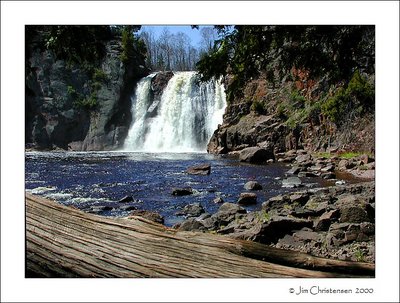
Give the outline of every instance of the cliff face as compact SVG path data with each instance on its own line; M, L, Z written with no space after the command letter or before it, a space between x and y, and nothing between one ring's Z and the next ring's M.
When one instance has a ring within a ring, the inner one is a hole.
M27 45L28 51L26 61L26 98L25 103L26 111L25 136L27 147L45 150L57 148L80 151L89 150L111 150L121 147L126 136L132 119L130 110L131 104L130 99L137 81L148 73L140 56L135 60L125 63L121 62L122 45L120 41L115 38L105 42L105 55L96 69L89 71L86 67L68 63L64 60L58 60L51 50L36 47L34 43Z
M243 90L243 97L235 99L229 103L224 116L224 121L215 132L208 146L208 153L226 153L239 150L251 146L258 146L273 150L275 153L287 151L293 149L304 149L323 152L336 151L357 151L374 152L375 140L375 121L373 112L343 116L343 120L338 123L334 123L319 113L314 116L310 115L301 122L301 117L296 116L307 110L302 108L289 114L285 114L285 105L293 96L293 92L299 93L299 98L307 98L312 103L317 103L321 95L332 94L338 87L328 87L323 79L318 81L307 79L300 81L284 81L274 88L265 78L261 77L248 82ZM367 75L369 81L373 83L374 75ZM261 109L257 109L253 104L261 104ZM229 81L226 81L227 92L230 88Z
M239 150L248 146L262 145L277 152L293 149L307 149L313 151L374 151L375 65L375 30L373 26L252 26L242 25L233 27L229 33L225 33L222 40L215 49L200 60L198 67L204 79L214 76L224 76L228 104L223 123L214 134L207 151L214 153L223 153Z
M330 85L325 78L315 79L309 77L307 73L292 70L280 83L271 83L265 75L252 79L245 84L241 91L242 95L231 99L228 103L223 122L214 133L208 146L208 152L220 154L237 151L250 146L259 146L270 150L276 153L283 152L293 149L305 149L311 151L326 152L357 151L374 153L375 147L375 126L374 105L368 110L349 97L353 103L351 108L343 107L334 121L326 114L336 113L340 111L334 107L334 111L326 105L331 100L341 100L342 94L353 94L351 84L342 81ZM374 87L375 73L362 72L363 85L361 89ZM231 80L229 74L225 78L225 85L228 96L231 89ZM345 105L335 104L338 108Z

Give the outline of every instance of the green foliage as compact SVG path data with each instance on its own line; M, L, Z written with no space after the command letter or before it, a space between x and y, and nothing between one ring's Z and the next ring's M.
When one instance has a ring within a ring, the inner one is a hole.
M145 56L147 51L146 46L143 40L138 39L134 36L134 32L136 28L132 26L126 26L121 29L122 52L120 56L120 60L125 64L133 61L135 57L140 55Z
M365 251L360 250L362 249L357 249L355 252L354 256L355 256L357 262L365 262L365 258L366 256L364 252Z
M330 159L332 155L328 152L317 152L319 153L314 153L313 156L315 158L323 158Z
M360 103L365 106L370 108L374 106L374 101L375 93L374 88L366 79L366 78L361 76L360 71L356 70L347 87L346 92L350 98L356 99Z
M91 88L91 92L89 96L86 96L82 94L77 92L75 88L72 86L68 86L67 88L67 92L68 94L73 100L74 107L83 109L88 110L93 110L98 107L98 103L97 94L100 89L102 85L101 83L97 81L93 81L90 86Z
M130 60L134 55L134 49L133 42L134 42L132 33L128 30L124 29L122 32L122 52L120 56L120 60L125 64L129 62Z
M333 97L329 98L322 106L322 111L325 116L329 117L331 121L336 122L337 122L342 118L345 111L349 102L349 100L348 95L347 95L345 90L341 87L336 93Z
M276 110L276 114L279 115L277 116L283 119L287 117L286 116L285 112L286 108L284 104L282 103L281 103L277 106Z
M300 106L304 105L307 100L306 99L303 95L302 96L298 90L293 90L291 93L289 98L291 103L292 103L296 106L297 104L297 106L301 105Z
M296 129L298 125L304 123L308 122L317 121L314 123L318 123L320 112L321 114L321 103L318 101L311 102L304 97L300 95L295 91L294 93L292 92L287 102L285 107L286 109L284 117L287 117L286 124L291 130Z
M77 93L73 86L69 86L71 85L67 86L67 92L69 96L73 97L73 98L77 96Z
M257 212L257 219L261 222L267 222L271 219L271 215L266 211L264 210L260 210L262 211Z
M95 92L99 91L102 86L102 83L97 81L93 81L91 85L92 91L97 91Z
M79 108L83 108L89 110L91 110L97 107L98 105L98 101L95 95L93 94L92 93L89 97L85 98L81 98L77 99L74 103L75 106Z
M374 97L375 93L373 87L365 78L361 76L358 70L356 70L348 84L346 90L342 87L338 89L334 96L328 98L322 106L322 113L330 119L330 120L339 124L346 116L352 113L361 114L371 110L374 106Z
M213 51L207 54L204 54L200 60L196 65L197 68L201 74L201 80L206 81L213 77L218 78L226 74L227 63L229 60L229 52L228 41L220 41L220 44L217 43L214 47Z
M261 101L254 100L252 103L251 107L249 108L253 111L259 114L264 114L265 112L264 103Z
M80 25L59 25L57 26L43 26L42 28L45 32L45 46L49 49L53 50L57 58L66 60L68 64L80 64L97 62L99 60L105 55L105 45L104 41L110 38L111 34L109 26L98 25L94 26Z
M105 82L107 82L109 79L106 73L100 68L95 68L92 77L94 81Z
M240 96L244 85L248 80L262 73L267 74L268 78L283 77L288 74L293 67L309 71L311 78L325 76L333 83L343 79L348 80L361 61L367 59L372 63L374 59L374 26L288 26L235 26L233 30L223 32L224 26L218 26L221 33L221 40L216 41L213 51L203 57L197 64L197 68L206 80L212 77L229 74L235 76L236 85L230 88L235 96ZM367 72L373 72L373 65L365 66Z

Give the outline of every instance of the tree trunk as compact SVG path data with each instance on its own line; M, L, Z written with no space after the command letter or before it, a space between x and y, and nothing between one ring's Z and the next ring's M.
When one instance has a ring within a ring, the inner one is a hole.
M223 236L206 233L190 232L179 232L175 230L139 217L133 219L121 218L109 218L86 213L71 207L64 206L41 197L26 194L26 277L33 277L200 277L209 278L224 277L228 278L263 277L306 277L310 278L335 277L368 277L374 275L374 266L370 264L329 260L291 251L276 249L255 242L231 239Z

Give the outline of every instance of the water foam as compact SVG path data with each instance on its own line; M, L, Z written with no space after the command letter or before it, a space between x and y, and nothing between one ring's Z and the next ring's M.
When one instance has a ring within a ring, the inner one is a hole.
M211 80L203 83L199 81L199 75L195 72L176 72L162 93L161 100L151 100L151 81L155 74L142 79L137 86L135 95L132 99L132 110L133 120L124 147L124 151L161 152L205 152L207 144L218 125L222 122L222 117L226 107L226 98L223 86L220 81Z

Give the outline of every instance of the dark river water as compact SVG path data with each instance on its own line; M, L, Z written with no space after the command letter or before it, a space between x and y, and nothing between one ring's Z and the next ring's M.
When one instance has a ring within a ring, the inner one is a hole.
M36 194L51 198L65 205L73 205L78 208L88 211L94 206L109 206L113 209L99 213L105 216L127 216L131 211L126 210L127 206L134 206L138 209L155 211L164 216L166 225L170 226L183 220L183 217L175 215L187 204L199 202L211 214L217 211L220 205L213 202L216 197L220 197L226 202L236 203L240 193L246 191L243 186L247 181L256 180L263 186L263 190L256 192L258 203L251 206L246 206L246 210L253 210L260 209L262 202L273 196L298 189L282 188L282 179L289 167L282 164L254 165L241 163L236 159L231 159L203 153L193 154L160 154L117 152L27 152L25 166L26 189ZM186 171L188 167L205 163L211 163L211 174L206 176L188 175ZM174 187L190 187L194 190L194 194L189 196L174 196L170 193ZM316 187L328 184L319 178L302 178L305 186ZM123 196L132 196L134 201L126 203L117 203Z

